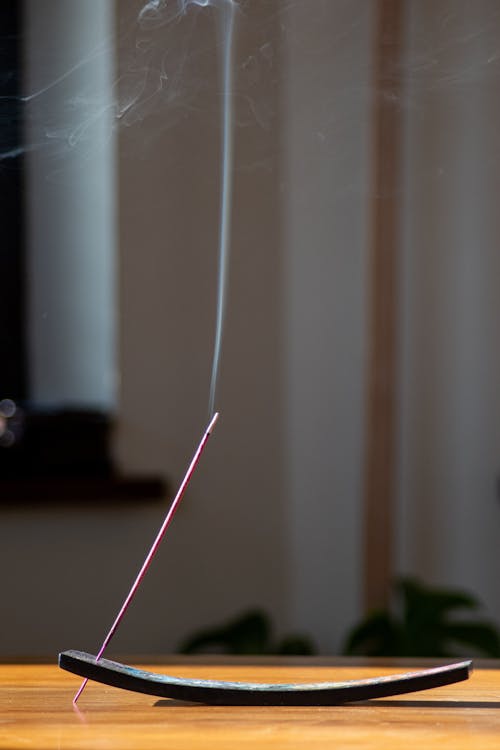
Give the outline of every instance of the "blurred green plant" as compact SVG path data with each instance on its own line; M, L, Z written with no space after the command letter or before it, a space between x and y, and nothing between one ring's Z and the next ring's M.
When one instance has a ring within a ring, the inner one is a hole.
M462 591L427 587L413 579L405 578L395 582L393 599L389 610L374 612L352 629L347 637L343 652L347 655L420 657L436 657L475 656L500 657L500 634L492 623L475 619L463 619L462 615L457 616L457 611L464 610L469 611L479 609L479 603L472 595Z
M241 655L310 655L316 652L312 643L307 637L299 635L292 635L275 642L273 638L271 621L267 614L260 610L252 610L220 626L201 630L186 639L180 646L180 652L187 654L208 652Z

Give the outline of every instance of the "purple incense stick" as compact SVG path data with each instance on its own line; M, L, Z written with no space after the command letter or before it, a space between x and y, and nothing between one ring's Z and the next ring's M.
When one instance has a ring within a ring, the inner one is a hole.
M117 629L140 584L146 573L160 545L164 535L174 515L193 474L210 435L216 423L219 416L217 411L212 418L200 442L174 499L159 531L126 598L111 627L103 642L101 647L96 657L96 662L100 659ZM72 703L76 704L89 679L85 678L75 696Z

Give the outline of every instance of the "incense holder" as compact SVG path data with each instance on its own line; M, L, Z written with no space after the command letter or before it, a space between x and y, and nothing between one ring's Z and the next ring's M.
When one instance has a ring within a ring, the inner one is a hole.
M59 654L59 666L63 669L88 679L119 688L164 698L215 705L276 706L304 706L333 705L397 695L434 688L465 680L469 677L472 666L471 660L407 673L343 682L327 682L280 684L250 683L184 678L146 671L102 658L98 660L92 654L71 650Z

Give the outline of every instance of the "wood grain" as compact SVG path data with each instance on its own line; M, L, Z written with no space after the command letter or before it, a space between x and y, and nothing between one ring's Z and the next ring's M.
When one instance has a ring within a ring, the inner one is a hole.
M273 707L211 707L158 699L90 683L76 710L71 701L80 679L53 666L24 664L20 665L0 665L0 746L1 750L32 747L38 750L84 748L161 749L198 750L248 748L334 748L411 748L467 750L497 750L500 742L500 663L491 669L477 669L467 682L402 697L336 707L279 708ZM177 661L141 667L186 676L251 681L308 681L358 679L401 671L401 663L390 666L352 666L344 660L341 666L309 664L288 659L285 664L247 664L194 665Z

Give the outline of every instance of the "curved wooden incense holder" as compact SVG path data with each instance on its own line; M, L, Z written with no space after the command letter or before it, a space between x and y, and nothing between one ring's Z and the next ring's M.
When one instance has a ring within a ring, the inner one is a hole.
M181 678L142 670L102 658L97 661L95 656L80 651L70 650L59 654L59 667L81 676L107 685L160 697L215 705L294 706L305 706L332 705L396 695L438 687L465 680L469 677L472 665L471 660L414 672L346 682L327 682L283 684L250 683Z

